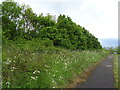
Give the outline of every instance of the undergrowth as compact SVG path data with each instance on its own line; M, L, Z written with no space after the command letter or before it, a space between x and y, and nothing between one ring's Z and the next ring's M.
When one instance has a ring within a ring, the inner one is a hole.
M108 54L107 52L103 50L93 51L83 51L67 50L62 48L54 47L50 41L51 40L48 40L51 45L50 44L45 46L46 45L40 45L40 43L33 43L37 41L32 40L34 41L31 42L27 41L23 42L21 41L22 44L16 44L19 42L8 41L10 42L3 41L3 51L2 55L3 67L3 74L2 72L3 78L3 88L63 88L73 82L76 77L81 75L82 72L90 66L102 59ZM42 43L45 44L45 43L46 42Z

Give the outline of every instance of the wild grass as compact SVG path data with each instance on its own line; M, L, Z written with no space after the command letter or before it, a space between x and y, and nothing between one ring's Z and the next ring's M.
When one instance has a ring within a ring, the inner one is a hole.
M2 26L0 24L0 90L2 87ZM1 21L0 20L0 22L1 22Z
M114 73L115 82L115 86L117 89L119 84L120 86L120 81L118 79L118 74L119 76L118 71L118 54L114 55L114 69L113 67L114 71L113 69ZM120 88L120 87L119 86L119 88Z
M97 62L103 58L107 55L107 52L102 50L96 51L73 51L60 48L56 48L51 46L47 47L40 48L37 50L33 50L29 49L36 46L35 45L31 46L27 46L30 48L26 49L20 48L20 45L19 47L16 45L9 42L8 44L6 41L6 43L3 47L2 59L3 63L3 74L2 72L3 78L3 88L63 88L73 82L76 77L81 75L82 72L90 66ZM30 45L32 44L27 44Z

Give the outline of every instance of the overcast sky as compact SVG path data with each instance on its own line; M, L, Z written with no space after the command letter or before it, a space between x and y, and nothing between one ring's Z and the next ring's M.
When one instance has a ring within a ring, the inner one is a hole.
M120 1L120 0L13 0L21 4L25 3L24 4L28 5L32 8L34 12L38 14L43 13L45 15L47 13L51 13L49 14L54 15L58 16L60 13L71 17L73 21L82 26L86 28L87 30L98 38L100 39L103 38L118 38L118 1Z

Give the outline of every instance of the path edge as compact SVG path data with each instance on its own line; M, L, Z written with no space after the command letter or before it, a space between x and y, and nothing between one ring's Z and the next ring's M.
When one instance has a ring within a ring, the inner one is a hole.
M101 63L105 60L107 59L110 54L106 56L105 57L94 64L90 66L86 69L85 68L85 72L84 70L83 72L80 76L76 76L78 77L74 80L75 81L64 88L75 88L80 84L86 81L86 80L91 73L97 66L97 65Z

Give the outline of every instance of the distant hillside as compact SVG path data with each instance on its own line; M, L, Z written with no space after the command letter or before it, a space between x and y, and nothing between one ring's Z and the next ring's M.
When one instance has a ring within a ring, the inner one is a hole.
M100 43L101 43L102 47L114 47L118 46L118 39L109 38L107 39L99 39Z

